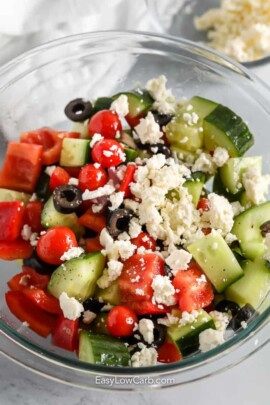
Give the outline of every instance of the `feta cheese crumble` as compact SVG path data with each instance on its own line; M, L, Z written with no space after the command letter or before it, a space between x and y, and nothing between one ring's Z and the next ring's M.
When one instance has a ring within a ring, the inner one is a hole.
M54 165L50 166L47 166L44 172L49 176L51 177L52 174L56 168L56 166Z
M89 324L96 318L96 314L93 312L89 310L87 310L83 312L83 323L88 324Z
M121 273L123 268L123 264L120 262L116 260L109 260L107 264L107 267L103 272L102 276L97 280L97 284L100 288L104 289L110 286L114 280L115 280L119 277Z
M79 318L80 317L82 312L84 312L84 308L82 304L76 299L73 297L69 297L66 292L62 292L59 298L60 308L62 309L64 317L71 320L75 320Z
M229 159L229 154L227 150L221 147L217 147L214 151L213 157L212 159L214 163L215 163L217 167L222 167Z
M188 252L183 249L179 249L181 250L174 250L165 260L166 264L172 269L172 274L175 275L180 270L186 270L188 269L188 265L192 259L192 255Z
M156 349L152 348L147 348L145 345L141 350L134 353L131 357L131 363L132 367L136 367L151 366L155 365L157 362L157 353Z
M109 210L113 211L120 207L120 206L123 202L124 198L124 192L117 192L115 193L110 195L109 199L111 204L111 207L110 205Z
M126 95L122 94L117 99L112 102L110 109L111 110L115 111L119 116L125 117L129 112L129 107L128 98Z
M159 124L155 121L153 114L149 111L147 115L145 118L140 119L140 123L134 128L142 144L154 144L159 143L162 137L163 137L163 133L160 130Z
M90 200L104 196L108 196L115 192L115 188L109 181L106 185L97 189L92 191L86 189L82 195L82 199L85 200Z
M65 261L72 260L70 259L76 258L80 256L84 253L84 249L80 247L73 247L66 251L60 258L60 260Z
M166 114L170 114L175 112L176 102L171 90L166 88L167 78L163 75L156 78L149 80L146 84L146 88L155 101L153 107L161 113Z
M141 334L142 335L145 342L149 344L151 344L154 340L154 325L153 321L149 319L144 318L140 320L138 326L138 330Z
M220 331L224 333L230 321L231 317L228 313L216 311L211 311L209 314L212 318L213 319L215 324L216 330Z
M95 133L92 137L90 143L90 147L93 148L96 143L104 139L104 138L101 134L97 133Z
M232 207L228 200L224 197L211 192L208 196L209 204L209 211L203 212L203 218L209 220L211 227L217 230L221 230L222 235L225 235L230 232L233 226L234 222L234 215Z
M70 185L78 186L79 182L80 181L76 178L71 177L68 182L69 186Z
M206 352L220 345L225 342L224 341L223 332L219 330L210 329L206 329L199 334L199 348L202 352Z
M174 286L172 285L170 280L168 276L164 276L158 275L154 277L154 278L151 285L154 291L152 299L153 303L162 304L169 306L173 305L176 303L175 292Z
M251 166L243 173L242 180L244 188L245 188L248 200L255 204L259 204L266 201L266 197L268 193L268 189L270 182L270 175L261 175L260 171L256 166Z

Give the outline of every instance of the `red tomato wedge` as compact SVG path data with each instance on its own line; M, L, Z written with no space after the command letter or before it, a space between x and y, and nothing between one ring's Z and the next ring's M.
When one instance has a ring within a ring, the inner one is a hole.
M41 215L43 208L44 204L42 202L38 201L31 201L26 205L25 210L25 217L24 222L31 227L32 232L41 232L43 228L41 224Z
M53 296L44 291L45 290L31 287L33 288L24 288L23 290L23 294L35 305L46 312L53 314L62 314L62 311L60 307L59 300Z
M134 328L136 323L138 323L138 319L134 311L126 306L118 305L111 309L107 317L106 324L108 330L111 335L117 337L127 337L133 335Z
M206 198L200 198L199 203L198 201L197 209L201 209L203 211L209 211L210 207L210 203L208 199Z
M131 197L132 195L130 189L130 183L134 181L134 175L137 169L137 166L133 164L129 164L126 169L126 171L124 175L124 177L121 183L118 191L123 192L124 192L124 197L127 198Z
M130 301L124 304L127 306L131 309L138 315L145 315L152 314L150 315L160 314L164 314L170 312L169 308L163 305L159 307L151 302L152 301L145 300L147 301Z
M45 312L34 305L26 297L21 291L8 291L5 295L7 304L10 310L13 314L16 317L22 322L27 322L30 328L38 334L44 337L46 337L50 334L54 327L55 323L55 317Z
M21 239L17 239L13 241L0 241L0 259L5 260L11 261L13 260L26 259L30 257L33 251L33 247L30 244L30 243Z
M136 238L131 239L131 243L139 248L140 247L144 247L145 249L155 251L156 249L156 242L152 236L145 232L141 232Z
M50 279L50 275L42 275L38 274L35 270L29 267L23 266L23 272L20 273L11 278L7 283L10 289L14 291L21 291L32 286L32 287L36 287L38 289L46 289Z
M173 286L181 291L177 295L179 307L182 312L185 311L190 312L193 310L198 310L206 307L210 305L214 298L214 294L212 286L210 282L205 278L204 281L202 277L204 274L200 268L196 263L191 263L188 270L179 270L176 275L172 282Z
M43 148L41 145L29 145L17 142L9 142L2 170L0 173L0 187L23 192L33 192L41 172Z
M90 208L78 219L78 223L98 233L100 233L103 228L106 227L106 217L104 214L98 213L93 213L92 208Z
M158 357L158 362L163 363L170 363L179 361L183 358L182 357L181 353L177 346L168 340L166 340L163 344L162 346L157 349Z
M64 169L60 167L56 167L52 174L50 178L49 187L51 191L52 191L59 186L68 184L70 177L69 173Z
M20 141L23 143L39 145L42 145L44 150L42 156L42 165L49 165L59 162L62 144L63 139L67 137L72 138L79 138L80 134L75 132L71 132L57 131L53 129L49 128L42 128L28 132L22 133L20 136Z
M164 260L159 255L152 253L154 254L135 254L124 262L123 269L118 281L121 297L121 302L142 301L151 301L153 293L153 290L151 286L154 276L161 274L164 275ZM141 294L136 293L139 288Z
M0 202L0 241L13 241L19 237L22 229L24 217L24 211L25 209L23 204L19 201L13 201L11 202Z
M85 244L84 248L87 253L95 252L99 251L103 249L103 247L100 243L99 239L99 235L93 238L89 238L85 239Z
M66 350L71 351L77 350L78 346L78 331L79 319L73 320L68 319L63 317L63 315L59 315L57 319L55 327L52 333L52 344Z

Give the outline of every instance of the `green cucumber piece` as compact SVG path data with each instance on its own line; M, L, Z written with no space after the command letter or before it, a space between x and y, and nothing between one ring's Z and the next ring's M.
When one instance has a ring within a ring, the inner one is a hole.
M202 238L197 240L192 244L188 246L188 250L193 256L196 261L200 266L215 288L218 293L223 292L227 286L231 284L244 275L243 271L231 250L223 238L219 233L212 233Z
M135 160L138 156L138 152L134 149L128 148L124 148L124 150L126 157L125 163L134 162Z
M86 331L81 331L79 337L79 359L85 362L109 366L129 366L130 362L130 355L128 349L123 341L118 339L107 336L94 334Z
M264 238L261 233L260 226L267 221L270 220L270 201L262 204L252 207L235 217L234 221L234 225L231 232L236 235L239 241L243 256L249 259L253 260L264 255L266 248L264 242Z
M183 356L186 356L197 350L199 347L199 335L203 330L211 328L215 330L215 325L213 320L207 312L201 309L199 314L195 321L186 325L182 326L178 325L173 325L168 327L167 333L169 337L179 348Z
M77 237L81 237L84 233L84 228L78 222L78 218L75 213L67 214L63 214L59 212L55 209L53 201L53 197L50 197L44 206L41 216L41 222L42 226L46 229L57 226L64 226L68 227L73 230Z
M126 118L129 120L130 119L140 118L144 117L151 108L154 102L153 98L151 96L147 90L143 89L136 89L130 92L125 92L119 93L113 96L113 100L117 99L121 94L128 96L129 112Z
M203 133L199 130L202 126L202 123L191 126L188 126L186 122L183 119L181 115L175 118L177 119L171 121L165 128L165 132L167 139L169 143L182 149L189 152L195 152L203 147Z
M102 299L105 303L109 303L113 305L120 305L121 301L120 291L119 289L118 282L116 279L110 286L104 289L98 288L97 289L95 293L95 297L98 299Z
M249 129L242 119L226 106L218 105L211 113L204 118L203 129L204 127L204 143L207 150L212 151L218 146L225 148L231 157L235 157L242 156L254 143L254 139Z
M213 184L213 192L215 192L215 193L223 196L230 202L239 201L240 195L241 197L241 192L240 192L236 194L232 194L228 192L228 189L226 189L220 177L220 173L218 170L214 177Z
M25 205L27 204L31 196L32 195L22 192L20 192L8 189L0 188L0 202L1 202L22 201Z
M195 161L197 157L195 153L185 150L177 145L175 144L171 144L170 147L171 151L175 153L178 159L184 161L189 161L190 158L193 161Z
M94 109L95 113L102 110L109 110L113 101L113 98L111 97L101 97L97 99L96 100L94 104Z
M230 158L224 166L219 169L220 175L221 180L225 188L232 194L236 194L243 189L242 178L244 172L250 167L257 167L261 173L262 167L262 156L256 156L254 157L246 157Z
M92 332L94 332L98 334L109 335L109 332L107 328L107 320L108 314L106 313L99 313L101 314L97 314L97 315L93 322L92 321L90 327Z
M80 138L83 139L89 139L90 137L88 130L88 126L87 126L89 121L87 120L84 122L74 122L72 123L71 132L76 132L80 133Z
M42 172L37 183L35 190L36 195L41 199L48 199L48 198L51 193L49 189L50 177L47 173L43 172Z
M225 295L227 299L235 302L242 307L246 304L250 304L254 308L258 310L266 298L269 304L270 284L270 270L267 265L266 261L262 259L258 259L253 262L248 260L243 264L244 276L239 280L228 287L225 292Z
M217 103L207 99L198 96L194 96L187 104L188 105L192 105L193 109L192 108L191 112L195 112L201 119L203 119L210 114L218 107Z
M82 166L88 162L89 162L90 152L90 140L69 138L64 138L62 145L61 153L60 158L60 165L67 167L78 167Z
M192 179L186 181L183 185L183 186L187 188L189 193L192 197L192 201L196 207L198 203L202 193L205 183L205 177L204 173L200 172L194 172L192 175Z
M90 253L80 257L72 259L58 267L52 274L48 287L48 292L57 298L59 298L62 292L66 292L69 297L74 297L82 302L93 296L97 280L101 275L105 265L105 257L99 252L95 253Z

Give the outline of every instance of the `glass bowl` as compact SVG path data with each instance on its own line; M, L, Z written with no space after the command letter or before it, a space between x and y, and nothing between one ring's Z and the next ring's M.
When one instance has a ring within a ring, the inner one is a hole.
M122 32L99 32L69 37L43 45L15 59L0 69L0 128L1 158L3 158L7 141L18 139L20 132L44 126L67 129L69 125L64 115L63 109L67 102L77 97L85 97L93 99L99 96L109 95L132 88L139 83L143 84L149 79L164 74L168 77L168 83L177 97L199 95L221 102L230 107L247 120L256 137L256 143L250 153L264 156L264 170L270 171L270 139L268 135L270 124L270 91L263 83L241 66L200 45L179 39L144 33ZM94 388L132 390L163 387L181 384L197 380L230 367L244 359L266 344L270 335L270 310L266 299L260 309L260 314L247 328L231 338L223 345L206 353L198 353L177 363L144 368L112 368L79 362L75 355L52 346L49 339L43 339L21 324L10 312L5 303L4 294L7 289L6 283L14 274L19 272L20 263L12 262L1 262L0 309L1 351L8 357L33 371L53 379L85 388Z
M192 41L199 42L203 42L207 41L206 33L196 30L194 23L194 18L203 14L210 9L220 7L221 0L166 0L162 1L156 0L146 0L147 6L157 31L160 33L185 38ZM264 56L264 57L255 61L242 63L247 67L258 67L270 62L270 56Z

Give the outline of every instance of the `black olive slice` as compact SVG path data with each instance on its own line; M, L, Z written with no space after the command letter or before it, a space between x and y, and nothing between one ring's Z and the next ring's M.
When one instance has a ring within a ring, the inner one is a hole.
M43 261L37 256L35 252L34 252L31 257L23 260L23 265L29 267L33 268L39 274L50 274L59 266L52 265L47 263Z
M159 143L157 144L151 145L150 150L152 153L157 154L164 154L166 158L170 158L172 156L170 148L163 144Z
M93 108L91 102L83 99L82 98L78 98L69 102L66 106L64 111L66 116L72 121L77 122L82 122L91 117Z
M220 312L231 312L232 316L234 316L239 312L240 308L238 304L232 301L226 300L221 300L215 307L215 309Z
M85 311L88 310L92 312L97 313L101 311L101 310L104 305L105 304L98 301L99 300L92 298L90 298L83 302L83 306Z
M160 127L166 126L171 120L172 120L173 116L172 114L166 114L160 113L157 111L153 111L152 113L156 122L160 125Z
M134 217L134 213L132 210L128 209L118 209L108 214L107 222L107 228L111 236L115 238L116 237L123 232L128 231L130 219Z
M229 326L235 331L241 328L242 327L241 323L249 320L257 314L257 311L249 304L244 305L231 320Z
M166 338L167 332L167 328L164 324L159 324L157 320L159 318L152 318L150 315L149 319L151 319L154 325L154 331L153 329L154 336L154 340L150 344L144 340L143 336L142 335L139 331L135 331L135 336L136 334L141 337L138 339L134 338L133 341L135 343L141 342L145 344L148 347L153 347L157 348L161 347L164 342ZM146 317L147 316L143 317L146 318Z
M260 226L261 233L264 238L269 232L270 234L270 220L267 221Z
M63 185L56 188L53 193L53 201L55 209L59 212L64 214L68 214L74 212L78 209L82 202L82 193L80 189L72 185Z

